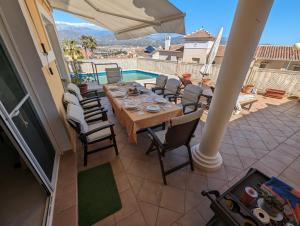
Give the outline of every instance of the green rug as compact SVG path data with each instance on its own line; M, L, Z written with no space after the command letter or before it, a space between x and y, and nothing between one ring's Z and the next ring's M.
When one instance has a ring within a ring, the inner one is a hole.
M79 226L89 226L95 223L119 210L122 206L120 198L114 178L110 162L102 165L83 171L78 174L78 200L79 222Z

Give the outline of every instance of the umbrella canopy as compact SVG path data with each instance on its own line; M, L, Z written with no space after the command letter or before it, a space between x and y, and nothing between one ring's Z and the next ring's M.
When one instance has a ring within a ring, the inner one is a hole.
M222 27L219 32L217 38L215 40L213 45L207 58L206 64L204 64L200 70L200 71L203 75L207 75L212 74L212 64L216 56L221 40L223 31L223 27Z
M184 19L185 15L167 0L49 0L50 4L54 8L74 14L91 22L114 32L117 39L127 39L139 37L154 33L160 33L164 32L169 33L175 33L184 34L185 32Z

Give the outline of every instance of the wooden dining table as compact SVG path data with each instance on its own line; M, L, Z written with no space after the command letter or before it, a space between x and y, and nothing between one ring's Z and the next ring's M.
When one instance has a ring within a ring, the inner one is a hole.
M137 131L142 129L149 128L154 126L159 125L170 120L171 118L179 116L183 114L181 107L173 103L169 102L162 104L157 103L157 99L162 97L145 88L140 84L136 82L129 82L125 83L109 84L104 85L103 89L110 102L113 109L116 117L122 126L126 128L128 136L129 143L137 143ZM136 88L142 92L138 95L133 95L135 96L128 95L128 88ZM159 112L148 112L147 107L150 105L157 105L161 108ZM133 110L130 110L126 108L127 105L133 103L137 104L137 108ZM123 92L124 96L119 94Z

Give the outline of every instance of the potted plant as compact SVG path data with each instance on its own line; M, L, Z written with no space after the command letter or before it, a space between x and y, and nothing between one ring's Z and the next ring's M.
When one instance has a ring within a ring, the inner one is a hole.
M81 94L86 93L88 89L88 85L85 83L83 83L84 80L80 75L77 70L74 70L74 73L71 80L72 82L73 83L77 85L79 87Z

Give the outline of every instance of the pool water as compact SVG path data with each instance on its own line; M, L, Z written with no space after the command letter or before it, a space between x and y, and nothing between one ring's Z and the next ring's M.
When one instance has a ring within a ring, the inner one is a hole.
M127 70L122 72L123 80L127 82L139 80L150 79L158 77L158 74L147 72L139 70ZM106 72L99 72L101 73L97 73L99 79L99 83L102 84L106 84L107 82L106 76ZM96 79L95 78L95 74L93 73L83 73L79 75L83 77L84 78L88 77L92 80Z

